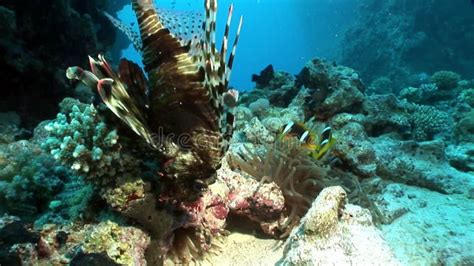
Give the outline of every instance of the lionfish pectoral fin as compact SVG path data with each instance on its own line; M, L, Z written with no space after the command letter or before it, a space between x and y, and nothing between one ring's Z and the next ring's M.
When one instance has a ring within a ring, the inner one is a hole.
M92 89L96 87L99 80L93 73L82 69L83 68L77 67L69 67L66 71L66 77L71 80L78 80L82 82L87 86Z
M103 78L97 82L97 91L102 100L107 106L110 105L113 86L114 80L110 78Z
M140 52L142 51L142 43L138 33L134 31L132 27L126 25L119 20L115 18L108 13L104 11L103 13L112 24L119 30L124 33L127 37L132 43L135 49Z
M143 108L131 95L127 90L127 84L123 82L117 74L115 74L111 67L102 55L99 55L98 60L89 57L91 72L75 67L69 68L66 72L67 77L71 79L77 79L82 81L92 89L96 89L103 102L111 111L137 134L145 139L152 147L157 148L158 146L154 140L151 132L149 129ZM128 79L131 87L133 82L142 82L140 75L135 73L133 79Z
M137 64L125 59L121 59L119 66L119 79L127 85L127 90L132 97L144 108L148 105L148 91L147 80L141 68Z
M158 148L157 142L154 138L152 133L147 124L143 114L138 107L136 102L127 94L124 88L124 84L119 80L115 80L108 78L100 79L97 85L97 90L102 100L109 109L131 129L145 140L148 144L154 148Z

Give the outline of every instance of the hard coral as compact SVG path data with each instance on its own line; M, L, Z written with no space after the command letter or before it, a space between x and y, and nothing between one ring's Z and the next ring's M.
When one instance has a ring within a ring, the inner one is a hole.
M113 222L107 221L93 227L91 227L85 235L83 246L83 250L87 253L99 253L104 252L114 261L122 265L145 265L146 263L144 255L146 247L149 243L150 239L143 231L134 227L123 227Z
M56 119L47 124L45 128L50 134L49 138L42 144L42 148L50 152L55 158L92 181L97 183L108 182L110 178L121 172L131 169L135 162L130 158L124 158L120 152L121 147L118 141L118 136L116 131L109 128L105 123L94 106L90 105L81 104L79 105L73 105L67 114L59 113Z
M461 119L456 125L454 131L454 135L455 139L459 142L474 142L474 110L473 110L463 115Z
M413 132L415 140L431 140L437 134L449 128L450 119L447 113L439 110L432 106L420 105L414 105L414 111L410 118L410 121L413 127Z
M452 89L457 87L459 82L461 78L460 75L454 72L450 71L439 71L435 73L434 73L431 78L431 82L432 82L437 85L438 88L442 90L447 90Z
M0 211L7 211L11 213L31 215L43 210L47 209L49 202L62 188L69 174L68 169L55 165L55 161L49 155L44 153L36 144L24 140L9 144L1 145L0 150Z

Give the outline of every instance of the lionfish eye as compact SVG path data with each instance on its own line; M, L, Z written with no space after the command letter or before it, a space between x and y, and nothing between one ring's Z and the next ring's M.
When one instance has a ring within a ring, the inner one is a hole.
M197 191L205 191L207 189L207 185L201 180L195 180L194 184L193 185L193 189Z

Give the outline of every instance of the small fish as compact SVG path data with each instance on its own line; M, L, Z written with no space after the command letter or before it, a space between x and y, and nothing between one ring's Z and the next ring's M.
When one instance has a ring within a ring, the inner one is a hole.
M239 91L238 91L234 89L231 89L229 90L223 94L223 101L226 106L230 108L232 108L236 106L239 98Z
M325 156L328 152L331 147L335 144L335 139L332 135L331 127L326 126L319 135L309 128L303 123L296 123L291 121L281 129L278 138L281 142L291 138L296 138L301 143L301 147L305 149L309 152L308 155L314 159L319 160Z

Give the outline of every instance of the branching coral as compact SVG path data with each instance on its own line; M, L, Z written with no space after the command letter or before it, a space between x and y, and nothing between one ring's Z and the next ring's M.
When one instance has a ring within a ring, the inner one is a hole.
M68 175L70 174L67 169L56 165L53 159L42 151L37 145L27 141L20 141L5 145L0 146L0 211L6 211L17 214L35 214L38 210L42 210L46 209L51 199L61 190Z
M285 216L287 217L284 222L280 224L278 229L281 233L280 237L286 237L298 223L300 218L304 215L310 206L312 201L323 188L332 185L340 183L338 179L333 177L329 174L330 169L311 159L303 150L298 140L292 139L284 142L277 141L271 146L267 147L267 153L263 156L252 153L246 150L242 153L242 157L234 156L232 162L236 167L252 176L254 178L262 183L267 183L274 182L279 186L283 193L285 199L286 211Z
M129 170L135 163L131 158L125 157L120 153L121 146L118 142L118 136L116 131L109 128L107 126L99 115L97 109L91 105L80 104L72 106L67 114L59 113L56 119L47 124L45 128L50 134L49 138L42 144L42 148L50 152L55 159L77 171L91 181L101 183L121 172Z
M410 118L410 121L414 129L413 133L416 140L432 140L433 136L441 132L449 127L450 120L448 114L435 108L435 107L423 105L414 105L413 113Z

